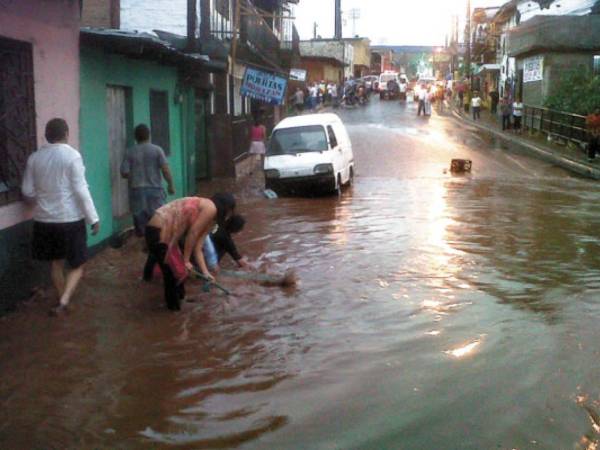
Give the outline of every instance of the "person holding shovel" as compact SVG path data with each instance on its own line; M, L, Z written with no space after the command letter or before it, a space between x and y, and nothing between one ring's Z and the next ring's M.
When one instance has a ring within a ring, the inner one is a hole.
M231 193L220 193L214 195L211 199L196 197L186 197L168 203L157 210L146 226L145 235L149 253L147 265L152 265L157 261L163 274L164 294L167 307L171 310L180 310L180 302L185 296L184 282L188 273L195 270L191 261L193 253L197 261L201 272L207 280L214 281L214 277L210 274L199 243L203 241L215 224L223 226L233 213L236 205L235 199ZM182 262L178 256L178 241L185 236Z

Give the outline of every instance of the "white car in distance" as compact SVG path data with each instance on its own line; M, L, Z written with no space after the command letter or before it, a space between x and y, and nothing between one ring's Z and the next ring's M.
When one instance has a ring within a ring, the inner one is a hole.
M313 114L286 118L273 129L264 163L265 187L279 193L313 193L318 192L341 193L342 186L352 184L354 176L354 159L351 142L344 124L336 114Z

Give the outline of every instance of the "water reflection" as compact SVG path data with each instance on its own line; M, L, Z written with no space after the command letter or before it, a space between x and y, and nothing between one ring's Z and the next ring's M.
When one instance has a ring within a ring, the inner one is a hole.
M450 350L446 350L445 353L454 357L458 359L471 355L475 350L481 343L481 340L476 340L461 346Z

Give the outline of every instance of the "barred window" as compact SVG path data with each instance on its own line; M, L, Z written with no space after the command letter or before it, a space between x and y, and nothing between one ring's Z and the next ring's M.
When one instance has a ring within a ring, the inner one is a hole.
M28 43L0 37L0 206L21 200L20 187L28 156L36 149L36 143L35 108L34 91L32 45Z
M161 147L167 156L170 155L170 132L168 91L150 90L150 117L151 139L152 143Z

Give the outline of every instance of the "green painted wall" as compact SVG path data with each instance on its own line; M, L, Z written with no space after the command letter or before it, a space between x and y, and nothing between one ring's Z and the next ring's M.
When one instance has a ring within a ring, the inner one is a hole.
M130 112L133 125L144 123L150 125L150 108L149 101L151 89L169 91L169 112L171 151L168 157L176 188L176 198L195 192L195 183L189 184L193 178L195 143L194 126L193 92L190 88L181 90L182 101L174 102L178 79L177 69L152 62L129 59L123 56L108 54L102 51L81 48L81 72L80 147L85 163L88 183L101 220L101 233L95 237L90 237L88 244L93 246L121 230L113 222L108 141L108 123L106 111L106 89L108 85L128 87L131 93Z

